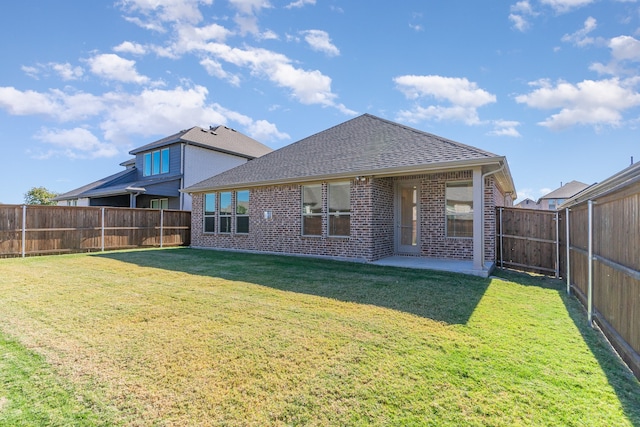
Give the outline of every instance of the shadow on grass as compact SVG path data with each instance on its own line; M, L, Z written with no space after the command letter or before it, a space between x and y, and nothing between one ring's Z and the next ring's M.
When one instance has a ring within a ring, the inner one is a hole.
M567 295L565 282L547 277L526 273L507 271L497 271L496 275L506 279L527 286L534 286L557 290L565 306L568 313L576 327L606 376L609 383L614 390L630 423L636 427L640 427L640 383L629 369L617 355L614 350L600 331L589 326L586 312L584 308L576 297ZM572 363L568 359L565 363Z
M95 255L141 266L158 268L251 283L285 291L308 294L348 302L371 305L392 309L450 324L466 324L491 282L487 279L458 274L380 266L310 258L178 248L173 249L102 253Z

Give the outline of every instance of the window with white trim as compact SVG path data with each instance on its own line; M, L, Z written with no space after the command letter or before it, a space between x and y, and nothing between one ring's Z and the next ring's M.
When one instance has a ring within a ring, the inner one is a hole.
M350 236L350 182L328 183L328 236Z
M160 174L164 174L169 172L170 158L170 148L166 148L154 151L143 154L143 175L148 176Z
M216 213L216 193L208 193L204 195L204 233L215 233Z
M163 209L168 209L169 205L169 199L167 198L163 198L159 199L151 199L150 204L150 208L153 209L160 209L165 210Z
M231 233L232 215L233 214L232 207L232 192L220 192L219 218L219 233Z
M450 182L446 183L445 197L446 201L446 233L447 237L456 237L469 238L473 237L473 184L470 180L460 182Z
M236 233L249 233L249 200L250 194L249 190L236 191Z
M309 236L318 236L322 235L322 217L323 213L322 206L322 187L321 183L316 185L308 185L302 186L302 234Z

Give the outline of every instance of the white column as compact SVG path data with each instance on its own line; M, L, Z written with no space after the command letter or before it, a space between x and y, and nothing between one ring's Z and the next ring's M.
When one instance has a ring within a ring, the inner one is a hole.
M483 253L484 255L483 244L484 226L483 221L484 199L483 194L484 190L482 180L482 172L481 168L474 168L473 171L473 268L477 270L482 270L484 266Z

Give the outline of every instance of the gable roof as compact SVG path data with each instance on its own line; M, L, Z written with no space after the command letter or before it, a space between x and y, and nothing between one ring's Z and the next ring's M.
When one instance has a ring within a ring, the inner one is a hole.
M130 154L135 155L142 152L160 148L177 143L183 143L251 159L267 154L273 150L265 145L233 129L223 126L207 129L196 126L191 128L166 137L130 151Z
M185 192L192 193L227 188L348 177L378 175L390 175L458 167L504 164L507 186L515 193L504 157L425 132L421 131L368 114L365 114L306 138L186 188Z
M586 189L590 185L574 180L569 182L557 189L543 196L539 199L538 204L541 200L550 199L567 199Z

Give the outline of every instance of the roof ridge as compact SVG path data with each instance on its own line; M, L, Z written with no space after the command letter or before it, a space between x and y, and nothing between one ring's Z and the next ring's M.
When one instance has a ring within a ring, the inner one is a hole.
M479 154L494 156L498 156L496 154L480 149L476 147L455 141L429 132L423 131L407 125L400 123L395 122L373 115L369 113L365 113L359 117L366 116L404 129L424 136L425 135L433 138L445 143L456 146L472 150Z

